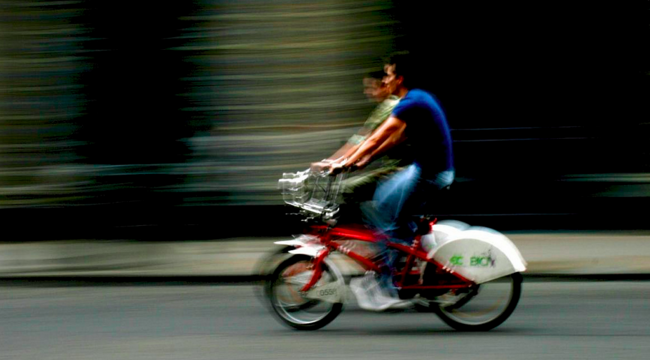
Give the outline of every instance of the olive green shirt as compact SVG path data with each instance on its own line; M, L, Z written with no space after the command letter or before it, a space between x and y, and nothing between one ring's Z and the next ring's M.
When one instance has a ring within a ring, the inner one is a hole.
M371 113L364 124L364 128L369 129L371 133L374 130L386 120L390 117L393 109L399 102L399 97L391 95L385 100L380 103ZM354 134L348 141L349 144L357 145L364 141L367 137L358 134Z

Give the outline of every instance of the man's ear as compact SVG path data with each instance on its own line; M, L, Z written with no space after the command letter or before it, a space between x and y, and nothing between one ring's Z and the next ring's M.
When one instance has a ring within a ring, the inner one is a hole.
M397 85L401 85L403 84L403 80L404 80L403 76L400 75L396 77L396 81Z

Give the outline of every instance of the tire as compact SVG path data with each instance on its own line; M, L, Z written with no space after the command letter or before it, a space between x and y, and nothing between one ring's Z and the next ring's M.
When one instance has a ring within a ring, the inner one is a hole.
M272 251L264 255L254 266L253 274L254 274L259 278L258 285L254 287L254 292L259 301L263 302L265 305L269 295L269 283L276 266L280 264L285 259L290 256L289 251L296 248L292 246L277 247Z
M502 324L514 311L520 299L521 295L523 276L519 273L512 274L480 285L477 290L467 294L452 305L443 306L445 305L432 306L434 311L446 324L455 329L461 331L488 331Z
M266 293L274 315L284 324L299 330L317 330L327 325L341 313L343 306L342 302L334 303L306 298L301 295L298 289L303 285L299 282L292 284L286 280L297 279L302 273L304 280L309 278L307 266L313 263L313 258L305 255L295 255L285 260L278 266L269 279ZM322 279L327 282L336 281L344 282L343 277L338 269L326 260L322 265L323 269ZM288 271L299 271L286 277Z

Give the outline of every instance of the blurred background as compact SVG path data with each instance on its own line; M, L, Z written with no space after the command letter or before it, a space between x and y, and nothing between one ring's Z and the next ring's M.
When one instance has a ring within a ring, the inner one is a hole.
M559 1L523 2L513 5L443 1L417 2L323 0L316 2L290 0L186 1L169 3L121 1L4 1L0 1L0 218L7 241L125 237L167 240L286 234L285 209L276 185L283 172L295 172L332 153L361 125L374 106L363 95L362 76L382 64L381 57L394 50L409 49L427 63L426 86L440 98L452 129L458 177L448 215L474 224L504 229L647 229L650 200L649 27L648 2L568 3Z

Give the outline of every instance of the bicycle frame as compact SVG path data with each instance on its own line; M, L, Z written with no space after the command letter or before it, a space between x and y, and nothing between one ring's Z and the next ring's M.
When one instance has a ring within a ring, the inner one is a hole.
M325 247L316 255L313 266L314 273L311 279L301 290L306 292L317 283L323 272L321 265L326 257L333 251L337 251L354 260L367 270L380 271L381 264L349 249L344 245L337 243L339 237L348 240L355 240L364 242L375 243L383 240L387 246L407 254L405 266L401 269L396 286L403 290L461 289L476 286L476 284L432 259L428 258L428 254L420 249L421 234L416 236L411 246L401 244L378 238L377 234L367 229L356 229L351 226L344 226L332 227L325 225L313 225L309 234L318 237L319 243ZM419 283L414 285L406 285L407 275L419 275L419 271L413 272L412 267L416 259L426 262L436 267L436 270L451 275L455 281L446 284L440 283L433 285ZM436 220L429 223L431 227Z
M317 219L319 223L311 226L307 234L317 237L323 248L317 253L312 267L314 271L310 280L301 290L306 292L311 289L322 276L322 264L326 257L333 251L338 251L354 260L367 270L380 271L381 265L367 258L336 242L336 237L352 240L374 243L382 241L389 247L405 253L407 258L396 285L403 290L414 290L457 289L473 287L477 284L432 259L428 258L428 254L420 249L421 234L417 234L412 244L408 246L383 239L378 235L367 229L356 229L351 226L333 226L327 222L339 211L336 201L344 174L339 174L335 178L324 173L313 173L309 170L296 173L285 173L279 181L279 186L283 191L284 200L287 204L300 208L302 213L311 214L311 219ZM435 267L436 273L451 275L453 280L448 283L441 279L434 285L422 284L422 278L415 284L407 284L407 276L412 275L418 275L420 272L412 272L412 266L417 259ZM435 220L429 223L430 228L435 224ZM319 182L325 178L325 186ZM305 185L311 180L310 188Z

